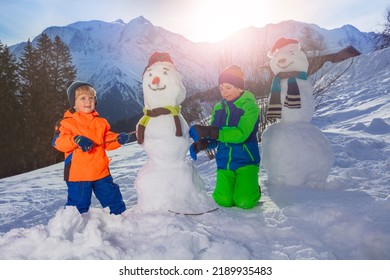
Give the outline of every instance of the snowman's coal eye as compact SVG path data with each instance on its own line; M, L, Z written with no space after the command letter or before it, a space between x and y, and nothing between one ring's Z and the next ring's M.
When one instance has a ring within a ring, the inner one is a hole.
M152 75L152 73L149 73L149 77L153 76Z
M164 75L168 75L168 72L166 71L163 72Z

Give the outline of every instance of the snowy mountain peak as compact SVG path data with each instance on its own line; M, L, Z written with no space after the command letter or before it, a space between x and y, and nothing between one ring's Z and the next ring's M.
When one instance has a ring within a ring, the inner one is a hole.
M125 24L123 20L121 19L118 19L112 23Z
M360 32L356 27L350 24L345 24L347 25L344 25L340 28L344 30L345 30L349 32Z
M152 23L143 16L142 15L136 18L131 20L128 24L138 24L143 25L141 24L146 25L152 25Z

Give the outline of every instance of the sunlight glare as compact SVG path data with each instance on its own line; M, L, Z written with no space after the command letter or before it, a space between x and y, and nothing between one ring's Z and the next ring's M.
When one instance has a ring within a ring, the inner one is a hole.
M215 0L216 1L208 1L206 5L200 4L196 7L193 7L192 28L192 38L198 41L214 42L221 41L243 28L251 26L261 27L271 20L268 15L272 14L268 8L268 1L250 0L233 1L235 2Z

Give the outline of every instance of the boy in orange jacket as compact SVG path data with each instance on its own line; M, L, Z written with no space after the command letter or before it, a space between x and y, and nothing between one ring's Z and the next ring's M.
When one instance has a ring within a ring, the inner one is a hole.
M109 161L106 151L116 149L129 141L129 134L123 132L119 134L110 131L110 126L106 119L102 118L95 110L96 102L96 92L92 85L84 82L76 81L71 84L67 90L67 93L71 108L65 112L63 118L56 127L56 131L52 144L55 148L65 154L64 181L65 179L68 189L68 197L66 205L71 206L76 206L80 213L88 212L91 202L92 191L103 207L109 207L111 214L120 214L127 209L124 202L118 185L114 183L109 170Z

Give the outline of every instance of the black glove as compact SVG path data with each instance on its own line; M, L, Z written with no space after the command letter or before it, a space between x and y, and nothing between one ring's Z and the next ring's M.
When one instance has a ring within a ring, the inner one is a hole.
M190 137L196 142L200 139L210 139L217 140L219 136L219 128L214 126L206 126L198 125L194 125L190 128L189 133Z
M206 139L202 139L190 145L190 150L189 148L191 158L194 160L197 160L197 153L198 153L202 150L203 150L207 149L209 144L207 140Z
M94 146L94 142L88 138L83 136L75 136L74 139L75 142L82 150L84 152L90 151L93 147Z

